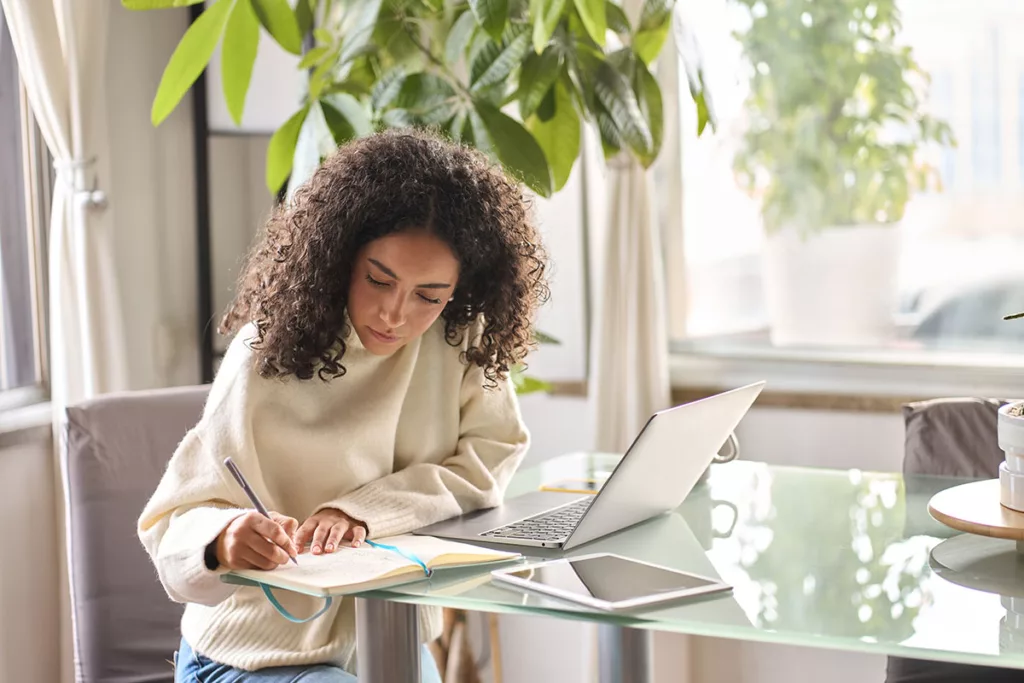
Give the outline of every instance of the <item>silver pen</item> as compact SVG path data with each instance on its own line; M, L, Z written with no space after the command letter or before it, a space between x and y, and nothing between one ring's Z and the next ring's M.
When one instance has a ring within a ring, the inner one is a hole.
M225 465L246 494L258 512L269 519L272 519L268 511L256 494L251 488L246 479L230 457L226 457L224 461ZM295 556L288 552L291 561L297 565L297 560Z

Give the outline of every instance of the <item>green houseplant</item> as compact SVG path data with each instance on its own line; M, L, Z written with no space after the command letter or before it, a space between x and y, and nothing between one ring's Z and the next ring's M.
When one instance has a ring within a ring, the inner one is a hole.
M646 0L632 23L621 6L609 0L468 0L215 0L192 23L169 60L153 102L152 123L158 126L175 108L209 62L217 45L221 46L223 96L235 123L241 122L261 31L267 32L282 49L297 56L297 66L306 76L305 92L293 115L270 137L265 180L270 193L289 191L309 177L325 155L347 140L389 127L422 126L438 129L491 155L535 192L546 197L563 187L580 152L581 124L596 124L607 157L625 151L648 167L659 154L663 129L661 91L650 69L668 35L675 0ZM690 88L703 130L708 119L699 64L691 64ZM129 9L159 9L195 4L202 0L122 0ZM521 394L549 388L547 384L515 367L511 376ZM559 343L538 331L539 343Z
M648 167L659 154L663 127L661 91L649 68L662 49L671 24L674 0L647 0L632 24L619 4L606 0L294 0L216 0L193 22L169 61L153 103L152 121L157 126L177 105L205 67L219 43L222 47L224 98L234 120L241 121L261 27L285 50L302 57L297 66L308 75L304 98L269 142L266 179L269 190L278 192L294 170L307 172L335 145L377 129L415 125L437 128L490 154L539 195L547 197L564 185L580 152L580 124L590 121L598 127L607 156L626 150ZM155 9L192 4L201 0L122 0L129 9ZM704 95L697 80L691 90L700 111ZM306 150L299 139L310 140Z
M955 144L949 125L928 114L924 105L929 77L915 60L911 48L899 44L901 21L896 0L737 0L749 13L749 27L735 34L751 67L750 92L745 104L746 130L733 162L740 184L759 202L767 239L767 275L779 277L765 283L773 325L784 324L783 341L874 341L889 334L894 292L866 292L854 310L835 304L859 297L856 291L834 290L822 280L831 272L851 281L852 287L894 287L898 235L893 228L900 220L913 190L939 186L937 173L925 160L930 147ZM848 260L862 252L867 261L862 268L833 266L827 259ZM810 310L793 311L785 299L789 290L810 303ZM816 282L795 282L797 273L808 268L816 274ZM823 294L815 300L806 293L811 287ZM831 320L829 309L845 319Z

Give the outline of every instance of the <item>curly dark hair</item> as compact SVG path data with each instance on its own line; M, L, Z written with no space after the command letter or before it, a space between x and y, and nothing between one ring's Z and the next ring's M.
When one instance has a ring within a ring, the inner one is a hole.
M463 361L481 366L491 387L521 361L533 344L532 315L549 294L545 279L546 255L532 220L530 205L519 186L478 152L423 131L385 131L345 144L329 157L286 205L278 205L250 251L239 279L237 293L219 328L224 335L252 322L257 332L250 345L256 354L258 372L265 377L332 378L344 375L347 295L355 256L365 244L392 233L413 228L427 229L448 244L460 263L460 277L453 296L442 311L448 344L459 346L468 327L482 316L483 331L463 355Z

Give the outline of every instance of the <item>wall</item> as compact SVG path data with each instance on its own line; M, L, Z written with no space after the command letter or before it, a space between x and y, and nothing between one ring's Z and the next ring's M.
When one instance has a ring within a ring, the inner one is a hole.
M164 67L188 23L187 9L131 12L116 2L111 8L107 63L106 92L111 143L111 177L103 180L114 218L117 271L126 326L130 388L136 389L193 383L198 380L196 316L194 160L190 96L155 130L150 123L150 107Z
M60 633L61 619L59 580L60 554L57 541L56 496L57 487L50 440L42 438L0 448L0 515L4 528L4 558L0 563L0 653L0 682L56 683L61 680Z

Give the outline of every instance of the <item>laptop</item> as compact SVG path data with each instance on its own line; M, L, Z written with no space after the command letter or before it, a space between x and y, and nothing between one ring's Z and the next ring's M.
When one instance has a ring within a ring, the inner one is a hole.
M419 529L414 533L470 542L567 550L673 510L681 504L759 395L766 382L759 382L655 413L647 422L598 493L582 495L555 491L536 491L507 500L500 506L463 515Z

